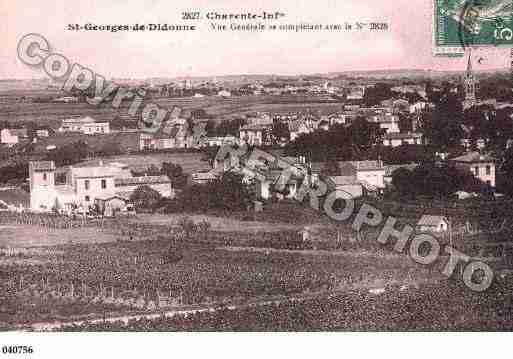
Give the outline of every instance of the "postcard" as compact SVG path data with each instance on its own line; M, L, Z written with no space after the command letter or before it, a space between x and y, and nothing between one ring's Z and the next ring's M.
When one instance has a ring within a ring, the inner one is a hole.
M335 331L346 344L377 350L388 346L365 345L382 332L501 332L513 329L513 179L513 24L511 0L379 0L179 1L19 0L0 3L0 312L0 357L33 358L68 355L133 357L170 354L158 343L188 344L186 351L200 349L210 356L209 340L218 345L217 333L230 333L220 351L238 347L234 355L263 355L271 334L297 343L275 347L299 348L322 341ZM364 331L363 343L348 338ZM471 339L463 348L476 356ZM297 355L321 355L304 348ZM66 339L55 345L55 333ZM113 346L122 352L99 351Z

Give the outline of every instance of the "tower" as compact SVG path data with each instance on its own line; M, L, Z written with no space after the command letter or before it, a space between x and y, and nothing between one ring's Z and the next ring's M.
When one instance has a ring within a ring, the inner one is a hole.
M52 161L33 161L29 163L29 173L30 195L30 205L32 210L51 210L55 203L56 198L55 183L55 163Z
M472 67L471 52L470 53L468 59L467 69L463 78L463 83L465 98L464 103L466 106L464 107L469 107L475 104L476 100L476 88L477 86L475 77L473 71Z

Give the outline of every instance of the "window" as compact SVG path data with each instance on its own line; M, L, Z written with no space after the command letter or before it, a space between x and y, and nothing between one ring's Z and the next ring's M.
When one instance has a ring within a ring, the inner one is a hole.
M479 176L479 168L477 165L474 169L475 171L475 175L478 176Z
M85 201L88 202L90 201L90 196L85 196Z
M89 180L85 180L84 183L85 190L89 190L90 188L90 182Z
M490 175L491 173L491 167L492 166L488 165L486 167L486 175Z
M107 188L107 184L105 179L102 179L101 182L101 187L102 189L106 189Z

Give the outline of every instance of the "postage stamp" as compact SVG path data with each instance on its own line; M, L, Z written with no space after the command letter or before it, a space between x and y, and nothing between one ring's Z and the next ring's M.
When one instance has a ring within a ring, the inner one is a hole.
M434 0L433 35L434 54L441 56L461 56L467 47L508 47L513 45L512 0Z

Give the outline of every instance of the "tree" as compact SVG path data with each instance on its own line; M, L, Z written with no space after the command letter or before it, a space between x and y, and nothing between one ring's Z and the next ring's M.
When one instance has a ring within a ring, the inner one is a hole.
M254 194L250 189L243 181L243 176L237 173L231 172L225 172L221 177L208 185L208 190L210 194L209 203L212 207L229 211L246 210L254 198Z
M392 172L392 183L398 192L403 196L407 196L412 194L416 190L412 186L411 179L412 181L412 172L406 168L399 168Z
M321 174L324 176L336 176L340 175L340 171L341 171L340 167L339 162L333 160L329 160L331 161L326 162L323 169L322 168Z
M134 205L137 209L154 210L162 198L159 192L150 187L146 185L137 187L130 196L130 200Z
M194 184L186 187L179 193L177 198L169 203L166 209L170 212L183 211L196 211L203 212L214 209L231 212L241 210L246 210L256 196L248 184L244 184L242 175L231 172L225 172L223 176L207 184Z
M387 100L393 98L393 94L391 90L391 86L388 84L382 83L378 83L371 87L366 88L363 101L368 106L372 106L380 104L382 101Z
M363 150L367 150L374 145L380 143L383 133L378 124L368 122L364 117L358 117L352 124L350 127L351 138L353 143L358 149Z
M138 176L157 176L161 175L161 169L160 169L154 164L150 164L150 166L149 166L143 170L140 171L132 170L132 175L137 177Z
M179 165L168 162L164 162L162 165L161 173L168 176L170 179L174 188L182 188L186 185L187 181L187 175L183 173L183 168Z
M271 134L272 134L274 142L277 143L281 142L282 138L288 140L290 137L290 133L289 128L286 122L275 120L273 123Z
M422 114L421 119L423 133L430 143L445 151L449 147L454 146L459 144L463 135L461 125L463 122L463 107L456 95L447 90L435 105L434 111L427 111Z
M46 159L55 162L57 167L71 165L80 162L87 158L91 154L91 149L85 141L78 141L76 142L67 144L53 151L48 154Z
M98 152L100 155L105 156L109 156L118 155L122 153L121 147L119 143L113 142L107 142L102 146Z

